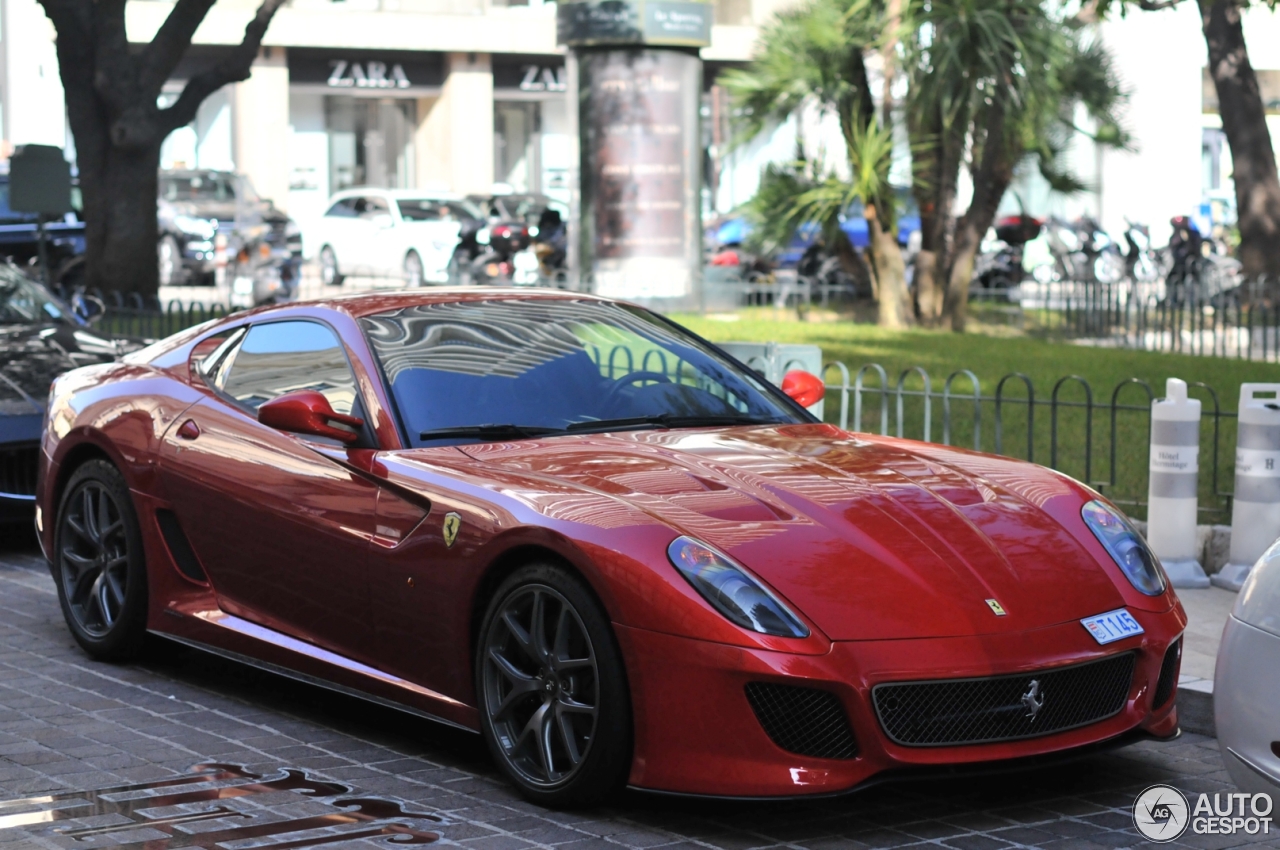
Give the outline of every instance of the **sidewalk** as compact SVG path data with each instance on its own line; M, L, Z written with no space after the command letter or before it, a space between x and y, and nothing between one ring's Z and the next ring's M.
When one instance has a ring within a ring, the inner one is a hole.
M1188 624L1185 634L1178 700L1180 722L1184 730L1213 735L1212 687L1217 653L1223 628L1237 598L1236 593L1214 587L1204 589L1183 589L1177 591L1188 616Z

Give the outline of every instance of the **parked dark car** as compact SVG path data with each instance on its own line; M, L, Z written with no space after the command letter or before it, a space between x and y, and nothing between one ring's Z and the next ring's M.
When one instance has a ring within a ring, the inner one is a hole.
M274 248L288 248L295 267L301 263L302 239L300 229L286 214L258 195L247 177L232 172L209 170L165 170L159 174L158 220L160 232L158 247L161 286L188 284L213 285L220 237L224 240L223 248L230 254L235 253L237 234L251 231L265 224L270 230L266 241Z
M85 226L80 214L80 195L78 186L73 184L72 193L73 212L56 221L46 221L45 228L47 236L52 279L57 282L75 273L85 249ZM9 205L9 175L0 173L0 258L7 258L21 266L31 265L39 256L37 214L13 211Z
M16 521L30 522L34 508L39 440L50 384L60 374L81 366L111 361L142 345L137 341L101 333L90 327L90 320L102 311L102 303L91 300L68 304L11 264L0 264L0 524Z

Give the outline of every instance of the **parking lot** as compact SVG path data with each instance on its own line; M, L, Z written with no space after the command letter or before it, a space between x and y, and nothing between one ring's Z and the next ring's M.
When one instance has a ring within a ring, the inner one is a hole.
M155 648L143 663L120 667L88 661L63 625L54 586L33 539L5 528L0 550L0 847L257 848L392 846L437 842L480 850L657 848L804 848L846 850L868 847L946 847L964 850L1028 846L1079 850L1149 846L1132 827L1130 811L1137 793L1154 783L1170 783L1186 793L1233 791L1213 739L1189 734L1171 744L1148 743L1035 772L974 779L884 784L850 796L805 802L746 803L672 798L629 791L607 809L551 812L525 803L499 778L479 737L172 645ZM1188 831L1175 847L1280 846L1280 835L1194 836Z

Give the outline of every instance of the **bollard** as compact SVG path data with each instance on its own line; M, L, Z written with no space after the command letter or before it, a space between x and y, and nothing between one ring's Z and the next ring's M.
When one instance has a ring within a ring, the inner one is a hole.
M1241 385L1241 395L1239 407L1231 543L1228 564L1211 579L1215 586L1239 592L1256 561L1280 535L1280 384L1262 384L1246 383Z
M1175 588L1206 588L1211 583L1197 557L1196 547L1198 460L1201 401L1187 397L1187 382L1170 377L1166 384L1166 397L1153 401L1152 408L1147 540Z

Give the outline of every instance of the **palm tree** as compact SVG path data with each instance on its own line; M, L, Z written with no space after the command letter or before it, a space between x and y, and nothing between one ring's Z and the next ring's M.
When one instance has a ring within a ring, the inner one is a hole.
M812 163L766 171L755 207L768 232L789 233L804 222L818 222L837 253L851 258L853 250L838 225L842 214L855 200L862 202L871 238L868 250L880 325L896 328L910 323L912 317L901 250L897 242L892 189L887 178L892 152L892 131L878 122L864 57L886 35L885 13L875 0L811 0L807 5L780 13L762 34L759 55L749 68L727 72L724 81L740 112L739 138L752 138L772 123L784 120L812 106L838 119L853 180L843 181L831 174L814 173L818 166Z

